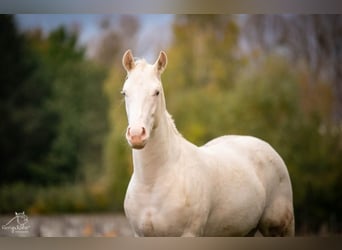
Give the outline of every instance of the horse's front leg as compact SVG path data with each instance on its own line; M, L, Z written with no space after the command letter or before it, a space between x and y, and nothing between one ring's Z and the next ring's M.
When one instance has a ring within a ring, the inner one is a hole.
M181 237L199 237L204 236L204 233L207 222L207 216L198 216L197 218L192 221L188 228L185 228Z

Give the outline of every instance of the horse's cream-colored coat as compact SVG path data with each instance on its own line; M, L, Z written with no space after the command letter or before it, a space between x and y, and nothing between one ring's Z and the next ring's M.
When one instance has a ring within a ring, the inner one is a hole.
M154 125L146 125L147 119L139 112L139 119L132 118L132 114L127 102L135 102L126 98L126 107L129 119L133 119L135 124L140 124L146 128L148 135L148 141L141 150L133 149L133 160L134 170L128 187L124 204L125 213L134 231L136 236L238 236L253 235L257 229L264 235L280 235L285 236L294 234L294 221L291 182L285 165L280 157L269 144L257 138L246 136L222 136L211 141L202 147L198 147L187 141L178 133L172 120L165 108L164 95L160 84L159 89L161 93L160 97L154 99L150 98L151 106L158 104L158 108L154 108L153 119ZM129 74L125 86L128 93L132 98L132 89L138 79L137 75L153 71L157 64L141 68L135 65L131 68L124 64ZM144 104L148 100L144 96ZM135 100L139 99L137 95Z

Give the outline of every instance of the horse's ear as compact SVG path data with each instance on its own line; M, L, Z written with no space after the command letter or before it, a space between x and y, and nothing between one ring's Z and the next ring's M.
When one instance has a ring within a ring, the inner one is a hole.
M156 70L161 74L165 69L167 65L167 56L165 52L163 51L161 51L157 60L155 63Z
M122 59L122 63L127 72L130 72L135 66L134 58L132 53L131 50L127 50L124 54Z

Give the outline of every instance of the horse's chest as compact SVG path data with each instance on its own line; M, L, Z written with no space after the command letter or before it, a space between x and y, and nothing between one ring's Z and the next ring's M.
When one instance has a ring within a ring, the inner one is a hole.
M143 209L137 219L135 223L134 223L138 233L145 236L151 235L155 235L156 231L160 231L160 224L161 224L157 217L158 217L155 209L151 208L146 208L148 209Z
M163 210L159 210L154 207L146 207L141 209L134 217L134 215L129 218L133 226L136 233L140 236L166 236L171 235L175 236L177 235L179 236L183 234L185 223L185 216L182 216L181 210L174 209L170 209L167 211Z
M177 229L176 225L171 221L169 220L165 220L164 217L163 212L158 211L154 208L146 208L144 209L143 209L139 216L134 221L134 226L136 231L139 235L140 236L165 236L169 234L170 234L174 235L178 233L176 229Z
M176 200L173 194L166 195L158 197L150 194L141 194L132 196L128 194L126 198L125 205L126 216L127 216L133 227L135 232L140 236L155 236L182 235L187 221L189 217L189 209L184 204L184 198L180 194Z

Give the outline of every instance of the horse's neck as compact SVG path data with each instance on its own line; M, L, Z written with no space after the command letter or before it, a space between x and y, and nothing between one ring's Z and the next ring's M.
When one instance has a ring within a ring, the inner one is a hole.
M157 127L153 132L151 136L144 149L140 150L133 150L133 156L134 172L138 179L146 183L153 183L157 177L167 170L167 167L170 166L169 162L174 159L179 155L181 148L180 144L183 139L177 130L170 115L165 111L162 116Z

